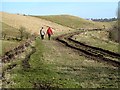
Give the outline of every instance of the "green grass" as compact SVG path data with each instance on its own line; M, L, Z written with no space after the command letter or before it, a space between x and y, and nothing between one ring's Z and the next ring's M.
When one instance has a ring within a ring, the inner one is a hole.
M103 25L107 26L105 27L110 27L111 23L103 22L95 22L88 20L83 19L79 17L68 15L50 15L48 16L34 16L36 17L50 21L60 24L64 26L66 26L74 29L85 28L103 28Z
M60 75L56 72L54 71L54 67L56 66L49 64L45 64L44 59L42 56L43 56L43 53L45 49L41 42L38 39L37 42L36 46L37 52L32 56L30 61L31 67L29 70L30 71L24 71L23 72L22 67L18 67L20 68L14 69L15 70L11 73L14 73L14 74L12 74L12 77L14 77L13 79L15 83L18 83L12 86L16 88L18 88L22 87L26 88L30 87L29 88L33 87L34 83L47 83L45 84L49 83L53 86L51 87L62 87L61 85L65 86L63 87L68 87L68 85L71 85L72 88L74 84L75 85L76 84L72 81L74 80L68 80L63 77L65 76L60 77ZM61 78L64 78L62 81ZM16 73L18 75L14 75Z
M101 48L114 52L118 53L118 43L111 41L108 39L108 32L104 31L93 31L89 32L86 32L86 35L85 33L78 35L76 35L72 38L75 39L76 37L76 40L87 44L90 45Z
M34 87L34 83L37 83L45 85L48 84L53 87L66 88L117 88L118 86L118 77L119 79L118 73L118 69L116 68L103 63L100 63L96 61L90 60L74 52L68 48L64 47L60 47L62 46L56 43L58 42L46 40L40 41L42 40L37 39L36 42L35 46L37 51L32 55L30 60L29 62L31 66L29 70L25 71L23 70L21 65L20 65L12 70L10 74L11 74L11 81L15 82L10 86L8 87L17 88L32 88Z

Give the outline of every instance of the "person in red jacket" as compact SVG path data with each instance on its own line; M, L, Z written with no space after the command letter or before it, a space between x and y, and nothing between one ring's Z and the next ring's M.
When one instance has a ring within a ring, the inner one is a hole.
M50 41L51 36L53 33L51 28L49 27L47 30L48 38Z

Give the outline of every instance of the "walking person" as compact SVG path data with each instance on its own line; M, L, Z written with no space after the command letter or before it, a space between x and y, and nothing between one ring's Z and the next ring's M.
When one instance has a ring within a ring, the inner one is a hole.
M53 33L51 28L49 27L47 30L48 38L50 41L51 36Z
M45 33L43 27L42 27L40 31L41 38L43 41Z

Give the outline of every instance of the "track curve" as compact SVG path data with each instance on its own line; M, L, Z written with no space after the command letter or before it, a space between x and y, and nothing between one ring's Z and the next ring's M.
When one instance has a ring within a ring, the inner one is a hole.
M57 37L56 40L63 43L64 44L69 47L79 51L82 52L83 55L88 57L89 58L93 58L91 59L97 60L101 62L105 62L112 65L116 67L120 67L120 60L119 62L120 58L120 54L113 52L111 52L111 51L96 47L85 44L81 42L77 41L71 38L75 35L80 34L86 31L80 31L82 32L78 31L76 32L75 32L67 34L62 35Z

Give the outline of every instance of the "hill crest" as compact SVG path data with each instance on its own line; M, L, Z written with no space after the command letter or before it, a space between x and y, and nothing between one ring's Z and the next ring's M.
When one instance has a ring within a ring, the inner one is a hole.
M3 22L8 25L18 29L19 27L20 29L20 25L21 26L25 27L28 31L32 33L35 33L39 34L39 29L42 27L46 28L45 29L45 31L48 27L46 26L48 26L52 27L54 32L57 33L62 31L66 31L67 29L67 31L71 29L71 28L60 25L53 22L38 18L29 16L25 16L20 14L21 15L7 13L5 12L0 12L0 16L2 16L2 19L1 17L0 22Z

